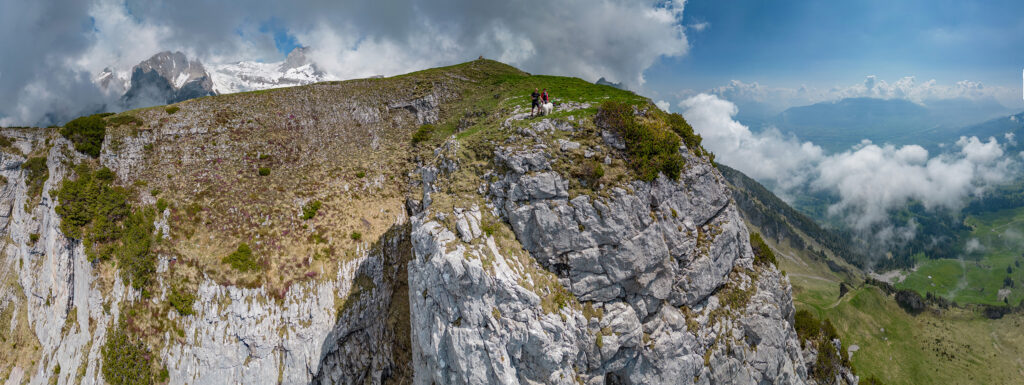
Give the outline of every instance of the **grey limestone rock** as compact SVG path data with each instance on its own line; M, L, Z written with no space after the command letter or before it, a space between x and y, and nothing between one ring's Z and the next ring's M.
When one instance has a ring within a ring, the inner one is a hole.
M789 283L773 266L754 266L747 230L717 171L706 161L681 148L688 164L678 181L662 177L652 182L636 182L610 189L605 197L569 196L566 176L551 168L547 147L498 147L494 159L501 173L489 182L487 197L495 214L505 220L531 261L557 277L557 281L588 309L566 306L549 315L540 303L553 294L529 284L537 279L520 259L494 247L494 238L473 236L469 220L459 219L451 230L435 219L450 215L465 219L468 209L456 209L456 213L432 213L429 208L412 219L413 259L409 266L410 294L416 383L595 383L658 384L695 383L707 384L760 383L800 384L808 382L803 353L791 324L793 309ZM722 303L722 290L738 290L752 293L743 307ZM609 147L621 144L607 137Z

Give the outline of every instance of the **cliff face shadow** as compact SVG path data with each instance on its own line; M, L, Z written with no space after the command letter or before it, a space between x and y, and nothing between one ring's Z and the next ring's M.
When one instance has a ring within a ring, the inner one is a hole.
M321 345L322 356L311 384L410 384L413 378L407 269L407 263L412 257L412 246L410 236L411 224L395 224L372 245L368 254L355 269L351 279L351 286L344 300L338 301L338 316L333 328Z

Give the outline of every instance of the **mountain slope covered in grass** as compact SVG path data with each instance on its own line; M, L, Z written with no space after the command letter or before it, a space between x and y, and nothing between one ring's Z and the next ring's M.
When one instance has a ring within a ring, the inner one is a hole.
M836 257L844 252L817 241L805 229L818 233L817 226L801 226L799 216L781 200L738 171L719 164L751 232L760 232L778 257L779 265L792 282L796 309L807 311L821 319L830 319L846 348L857 346L849 351L851 363L862 380L873 376L887 384L953 383L972 384L1015 383L1024 373L1024 364L1019 358L1024 352L1024 340L1018 331L1024 326L1024 313L1015 311L993 320L986 316L985 307L972 305L960 307L926 300L924 311L910 313L901 306L894 290L902 288L919 289L911 284L919 279L926 279L928 270L935 280L941 278L931 268L922 267L894 288L883 283L871 282L868 274ZM920 287L922 296L937 289L926 284ZM1001 276L991 284L1002 285Z

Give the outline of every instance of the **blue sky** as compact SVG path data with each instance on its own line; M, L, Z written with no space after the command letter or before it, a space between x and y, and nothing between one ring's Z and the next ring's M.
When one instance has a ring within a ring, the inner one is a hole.
M845 86L862 81L867 74L891 81L914 75L918 81L933 79L944 85L963 80L979 81L988 86L1010 87L1019 91L1024 60L1024 1L904 1L882 0L858 1L825 1L691 0L686 3L683 25L708 24L703 31L687 29L690 49L686 56L662 58L646 71L647 87L665 96L681 89L706 89L724 84L733 79L771 86L796 88L804 84L819 87Z
M261 23L259 30L260 33L268 34L272 36L276 50L283 56L287 56L292 50L300 46L295 36L291 34L287 27L282 23L280 19L275 18L271 18Z

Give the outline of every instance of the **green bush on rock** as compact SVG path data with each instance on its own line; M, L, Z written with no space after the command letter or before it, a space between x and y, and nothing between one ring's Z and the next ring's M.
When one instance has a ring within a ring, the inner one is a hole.
M302 207L303 212L302 219L307 220L311 219L315 217L322 204L319 200L315 200L308 203Z
M240 243L237 250L222 259L222 262L230 265L234 269L243 272L260 270L260 265L259 264L253 255L250 246L246 243Z
M110 114L97 114L78 118L67 123L60 131L61 135L68 139L73 143L76 150L86 154L94 158L99 157L104 139L106 127L106 122L103 118Z
M195 295L192 293L176 287L172 289L168 296L168 303L181 315L185 316L194 314L193 307L195 300Z
M755 263L767 266L768 264L777 266L777 261L773 251L770 248L764 241L759 233L753 232L750 235L750 241L755 259Z
M56 193L58 204L54 211L61 217L61 231L68 237L82 240L90 261L116 260L123 279L137 289L146 287L155 273L155 256L150 250L153 240L155 212L152 208L133 209L128 201L129 193L126 189L112 184L115 174L106 167L92 172L87 164L76 167L76 180L65 179Z
M601 104L596 117L600 124L611 129L623 138L629 158L629 164L636 174L638 179L646 181L652 181L657 178L659 172L674 180L678 178L685 163L679 152L680 138L673 130L653 124L648 124L637 119L633 112L633 106L625 103L611 101L607 101Z
M44 183L49 175L47 164L47 159L44 155L43 157L33 157L24 162L21 167L26 173L26 183L28 191L28 196L32 197L36 197L41 194Z
M102 372L103 377L106 382L113 385L146 385L155 383L155 377L152 362L154 355L144 343L128 331L123 319L118 327L110 332L106 337L106 341L101 350L101 354L103 359Z
M412 136L412 143L415 144L425 141L431 138L435 129L435 126L430 124L424 124L418 128L416 132Z

